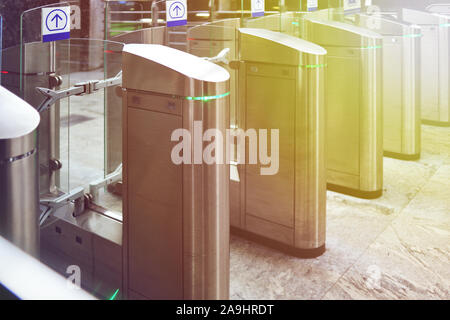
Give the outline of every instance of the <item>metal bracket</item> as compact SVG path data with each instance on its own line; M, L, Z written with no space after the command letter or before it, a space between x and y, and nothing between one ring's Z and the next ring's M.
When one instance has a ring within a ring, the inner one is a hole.
M87 94L91 94L99 90L96 87L96 86L99 81L94 80L92 81L83 82L75 84L75 87L81 87L83 88L83 92L80 94L76 94L79 96L85 95Z
M36 90L40 93L46 97L46 98L39 106L36 110L40 113L51 107L55 103L61 99L75 95L79 96L93 93L101 89L114 86L121 85L122 83L122 71L120 71L115 77L103 80L93 80L76 84L70 88L56 91L47 88L43 88L37 87Z
M57 210L62 207L67 205L71 202L82 201L84 200L84 189L81 187L79 187L55 199L41 200L39 204L48 208L40 215L39 222L41 227L46 219L51 215Z
M122 164L120 164L116 169L115 171L107 175L105 178L99 179L90 183L89 188L89 193L92 197L92 201L94 201L99 198L98 197L98 193L99 189L100 189L118 181L122 180Z
M228 56L230 52L230 48L225 48L221 51L220 51L218 55L214 57L208 58L202 58L204 59L211 62L216 63L222 63L226 65L230 64L229 63Z

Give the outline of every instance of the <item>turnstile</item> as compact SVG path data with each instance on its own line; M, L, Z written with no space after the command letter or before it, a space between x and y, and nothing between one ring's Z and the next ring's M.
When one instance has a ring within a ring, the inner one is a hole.
M449 92L450 85L449 78L450 65L449 52L450 16L409 9L403 9L402 16L403 20L420 26L422 30L421 53L421 106L422 122L429 125L446 126L450 126L450 115Z
M379 34L369 30L338 22L307 19L304 37L308 40L324 47L328 53L327 84L326 95L326 137L327 175L328 189L334 191L364 198L376 198L382 196L383 176L383 129L382 106L382 38Z
M27 253L36 257L39 257L39 197L38 174L37 145L37 135L36 131L40 121L39 114L27 103L0 85L0 234Z
M35 108L44 100L41 94L35 90L36 87L57 88L61 83L61 78L56 75L55 57L56 47L56 43L52 42L46 43L36 42L32 42L17 46L11 47L4 50L3 55L3 59L5 70L2 79L2 85L6 88L20 97ZM40 181L39 185L40 195L45 195L57 193L56 187L59 179L57 160L59 157L59 103L56 107L45 111L40 114L41 118L40 127L38 131L39 151L39 165ZM39 57L38 59L30 57Z
M250 139L251 130L266 130L272 138L267 138L271 147L279 142L279 153L275 154L271 151L272 158L278 156L278 171L268 175L262 175L261 169L266 168L267 164L251 164L248 159L244 164L241 157L238 165L240 181L231 190L231 231L299 257L315 257L321 255L325 250L326 199L324 114L326 50L315 44L284 34L262 29L240 28L239 33L239 82L238 127L243 135ZM272 130L279 130L279 141L273 139ZM245 148L245 153L249 154L251 149L248 143Z
M420 52L421 30L418 26L400 22L394 18L362 14L357 14L355 24L374 31L383 36L383 46L382 50L383 58L383 117L384 155L405 160L416 160L420 158L421 150L420 78Z
M124 209L124 236L123 240L124 258L124 287L127 298L170 299L226 299L229 295L229 166L220 160L220 154L225 155L225 146L219 143L219 135L224 134L229 127L229 73L221 67L187 53L168 47L157 45L130 44L125 46L123 52L123 97L124 115L123 119ZM206 140L212 141L211 132L215 132L215 162L203 157L211 147Z

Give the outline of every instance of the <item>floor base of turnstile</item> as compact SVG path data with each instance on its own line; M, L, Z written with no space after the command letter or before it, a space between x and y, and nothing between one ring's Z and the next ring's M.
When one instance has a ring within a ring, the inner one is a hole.
M332 184L327 184L327 189L331 191L348 195L364 199L376 199L381 197L383 193L383 190L371 191L364 191L356 189L341 186Z
M325 244L320 247L312 249L304 249L298 248L267 238L245 230L235 227L231 227L231 233L246 239L263 245L285 253L299 258L310 259L318 257L322 255L326 250Z
M419 160L421 156L421 154L420 153L416 154L405 154L387 151L384 151L384 156L387 157L401 160L408 161L412 161Z
M422 120L422 124L426 125L442 127L450 127L450 122L445 122L430 120Z

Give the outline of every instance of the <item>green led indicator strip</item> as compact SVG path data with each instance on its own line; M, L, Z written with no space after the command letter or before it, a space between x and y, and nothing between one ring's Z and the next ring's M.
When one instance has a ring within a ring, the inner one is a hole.
M407 35L403 35L403 37L410 38L422 37L424 35L422 34L409 34Z
M361 49L381 49L382 48L381 44L380 46L375 46L361 47Z
M444 24L440 24L440 27L450 27L450 23L446 23Z
M186 100L195 101L207 101L219 99L227 96L230 95L230 92L225 93L220 95L210 96L191 97L185 97Z
M116 297L119 291L119 289L117 289L113 295L108 299L110 300L114 300Z
M297 25L298 27L299 23L300 22L292 22L293 25Z
M313 65L301 65L302 68L306 68L309 69L314 68L318 68L327 67L327 64L315 64Z

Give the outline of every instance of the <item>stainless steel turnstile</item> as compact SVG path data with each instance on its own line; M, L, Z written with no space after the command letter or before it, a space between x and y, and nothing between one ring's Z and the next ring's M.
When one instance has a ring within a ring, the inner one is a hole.
M278 142L272 139L271 130L279 130L279 157L278 171L271 175L262 175L261 170L266 164L252 164L248 161L238 164L240 181L231 190L231 217L232 231L236 233L299 257L317 257L325 251L325 229L326 201L324 108L325 88L326 50L314 44L288 35L262 29L241 28L239 32L240 61L239 66L239 82L238 127L247 135L252 130L267 130L268 135L267 140L272 145ZM248 143L245 148L246 155L250 152Z
M60 85L60 78L56 75L55 56L55 48L56 44L53 42L46 43L36 42L32 42L17 46L11 47L4 50L3 55L5 69L5 73L2 78L2 85L20 97L35 108L44 100L43 96L36 90L36 87L42 87L54 89ZM39 150L39 172L40 176L39 183L40 194L44 195L56 193L56 186L58 183L58 169L57 160L59 156L59 109L57 105L56 107L45 111L40 114L41 118L41 124L38 132Z
M400 22L393 18L361 14L357 14L355 24L373 30L383 36L383 105L384 155L405 160L416 160L420 158L421 150L420 76L420 51L421 31L418 26Z
M218 161L211 163L202 161L203 149L207 142L202 142L203 129L206 137L211 128L224 135L229 126L229 73L221 67L190 54L160 45L131 44L124 47L123 61L124 151L124 207L124 287L127 298L172 299L227 299L229 295L229 166L219 161L219 154L226 154L216 137L215 153ZM179 139L183 140L183 150L178 149ZM182 155L183 161L174 158Z
M37 145L37 135L36 130L40 121L39 114L27 103L0 85L0 234L26 252L36 257L39 257L39 199Z
M327 181L329 190L344 193L363 198L376 198L382 196L383 176L383 129L382 106L382 38L379 34L369 30L338 22L307 19L306 23L305 38L324 47L328 52L327 85L326 93L327 99L326 116Z
M450 126L449 81L449 73L450 69L449 52L450 16L408 9L403 9L402 14L402 19L407 22L419 25L422 29L421 54L421 104L422 122L426 124L441 126Z

